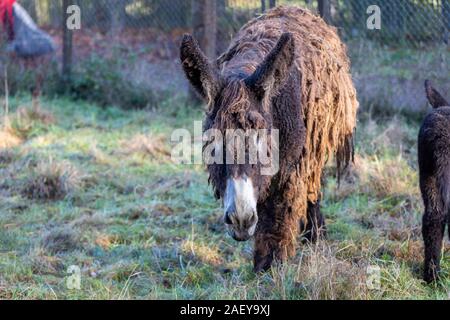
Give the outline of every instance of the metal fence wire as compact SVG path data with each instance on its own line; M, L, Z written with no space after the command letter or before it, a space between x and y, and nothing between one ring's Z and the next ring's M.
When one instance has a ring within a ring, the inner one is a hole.
M443 79L444 84L448 73L450 22L450 0L17 0L28 12L38 25L52 35L58 49L54 55L44 57L48 63L35 62L32 68L22 67L29 62L16 60L9 64L10 93L35 87L35 74L46 74L43 91L52 94L64 93L80 99L90 100L102 104L116 104L136 107L157 106L159 99L168 96L194 96L183 74L179 60L179 44L183 33L192 33L198 39L203 50L211 59L225 51L236 32L249 20L277 5L295 5L309 8L321 16L330 24L335 26L348 47L358 92L362 101L381 101L379 105L395 105L402 109L415 105L417 100L424 101L421 93L422 81L420 73L416 72L416 63L427 66L425 71ZM66 25L66 20L69 16L65 9L71 5L78 5L81 13L81 28L70 32ZM369 17L368 8L375 5L381 12L381 29L369 30L367 23ZM392 69L401 69L397 74L379 67L387 65ZM7 55L0 55L0 82L2 78L1 66Z
M225 51L236 32L249 20L277 5L294 5L306 7L319 14L330 24L336 27L344 41L353 47L374 43L385 47L418 48L448 46L450 30L450 0L17 0L28 12L38 25L50 33L55 40L58 48L55 61L62 67L63 79L71 79L72 70L80 70L96 79L99 72L115 80L116 75L108 70L121 70L125 77L135 84L150 84L154 91L164 91L168 88L181 87L182 76L179 69L174 69L180 38L186 32L193 33L208 56L212 58ZM81 29L68 32L65 21L68 17L66 10L69 5L79 5L81 16ZM379 31L369 29L367 23L369 17L368 8L375 5L379 8L381 23ZM174 86L174 81L179 78L180 84ZM99 66L106 68L98 71ZM83 82L79 86L87 86ZM175 74L179 77L168 76Z
M73 0L72 3L80 6L82 15L82 24L83 28L98 30L104 33L118 33L128 29L136 29L149 28L168 34L183 30L191 30L198 18L195 9L209 2L215 6L218 44L226 41L248 20L274 5L287 4L305 6L317 11L321 8L329 23L337 27L344 39L362 38L377 41L387 45L398 45L419 46L444 42L448 43L450 30L450 0L119 0L118 0ZM40 26L55 28L60 27L63 18L62 11L62 0L21 0L20 2L28 11ZM381 11L381 30L368 30L367 25L367 8L372 5L377 5Z

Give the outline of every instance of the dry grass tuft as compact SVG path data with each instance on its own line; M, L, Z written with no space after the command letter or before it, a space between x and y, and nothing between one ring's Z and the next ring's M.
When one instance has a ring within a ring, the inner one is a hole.
M419 190L412 181L417 181L417 173L412 170L406 162L407 161L400 156L396 158L382 162L375 158L373 161L359 161L359 173L361 178L361 182L370 189L366 191L370 194L375 194L380 198L396 196L397 195L418 195Z
M165 216L170 216L174 214L174 210L170 206L163 204L156 204L152 209L152 216L156 217Z
M13 115L11 123L11 129L16 136L26 139L37 125L44 126L48 126L55 123L55 119L52 113L44 109L38 105L33 105L33 107L27 107L23 106L18 108L15 114Z
M313 300L330 299L334 300L339 299L367 299L369 294L366 284L366 279L365 266L348 260L342 260L337 258L339 251L335 246L322 242L308 247L304 251L297 269L296 282L301 284L307 299ZM278 276L283 276L281 272Z
M82 181L80 174L76 168L67 162L56 162L52 160L46 162L41 161L35 168L33 168L22 189L22 194L30 199L45 200L60 200L72 194L80 188Z
M153 159L157 159L166 158L170 157L171 153L166 143L166 137L162 136L150 136L141 134L137 134L128 141L123 141L120 153L125 155L140 154L148 156Z
M7 283L0 275L0 300L9 300L14 298L13 293L8 290L11 286L7 284Z
M398 196L419 197L419 190L415 182L417 179L417 173L410 167L405 159L401 155L392 159L380 159L376 156L370 157L369 156L363 157L357 155L355 159L355 164L352 168L350 183L343 182L341 190L335 190L339 193L338 197L344 197L352 193L357 192L370 194L380 199Z
M14 131L9 125L7 126L5 125L0 131L0 150L5 149L7 149L19 146L23 141L20 137L16 135Z
M4 149L0 148L0 165L8 165L12 163L16 159L17 155L17 154L14 150L10 149Z
M97 164L104 165L112 165L113 163L111 158L104 152L95 145L92 145L89 150L89 154L94 160Z
M181 251L185 254L204 263L209 264L215 266L221 265L223 261L222 262L222 257L217 248L213 246L208 246L204 244L195 242L191 240L185 240L181 245Z
M387 126L384 130L374 137L371 143L373 151L378 151L381 155L383 150L389 147L393 149L399 151L405 148L405 142L410 142L408 133L407 128L404 123L399 118L395 117L389 121ZM374 129L379 126L371 119L369 127L373 126ZM413 143L417 142L414 139Z
M101 247L106 250L110 248L117 240L117 236L104 234L100 234L95 240L95 244Z
M33 105L33 107L20 107L17 111L17 117L23 121L28 122L39 122L45 125L55 124L55 118L53 114L49 111L44 109L39 105Z
M42 247L47 251L54 254L62 253L75 250L79 247L79 234L75 230L68 227L63 227L50 230L44 235L42 242Z
M60 258L53 256L49 256L45 249L41 247L37 247L30 252L28 259L30 265L34 274L46 275L47 274L56 274L60 273L64 266Z
M19 107L15 113L11 115L6 114L3 118L0 133L0 149L5 149L15 147L23 143L23 142L36 125L38 123L45 126L55 123L55 119L52 113L44 109L37 103L33 102L33 107Z
M411 263L416 263L418 264L423 262L424 256L424 249L422 240L409 240L399 245L394 248L393 253L397 261L403 261Z

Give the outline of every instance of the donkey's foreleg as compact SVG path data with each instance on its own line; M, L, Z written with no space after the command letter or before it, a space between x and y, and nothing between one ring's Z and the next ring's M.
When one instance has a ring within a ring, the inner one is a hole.
M268 270L274 261L282 262L295 254L300 225L300 220L306 220L307 216L307 189L298 176L298 171L293 171L280 190L273 192L271 197L258 207L259 220L255 236L254 261L254 269L256 272Z
M273 262L275 258L276 253L279 249L278 242L274 239L273 239L269 230L258 230L255 235L254 260L254 273L264 272L270 269Z
M290 256L295 254L296 241L299 230L299 221L297 213L291 205L278 205L276 210L272 211L272 214L266 214L261 217L255 236L254 259L254 272L267 271L271 266L273 262L284 262ZM306 207L304 209L306 215Z
M438 278L440 270L440 258L445 230L446 220L446 214L440 209L427 207L423 218L422 231L425 247L425 257L424 276L424 280L428 283L435 281Z

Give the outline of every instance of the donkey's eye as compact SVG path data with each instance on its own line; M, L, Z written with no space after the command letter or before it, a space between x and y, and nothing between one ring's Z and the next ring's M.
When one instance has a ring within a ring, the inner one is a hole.
M229 215L227 213L225 216L225 221L224 221L227 225L231 225L233 224L231 220Z

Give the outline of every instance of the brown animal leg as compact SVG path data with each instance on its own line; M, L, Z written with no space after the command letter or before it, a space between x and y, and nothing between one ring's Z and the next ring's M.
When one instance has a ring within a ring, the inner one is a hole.
M282 251L283 231L281 227L283 224L284 219L280 214L279 210L275 210L275 206L270 206L261 212L260 217L255 236L254 257L254 272L264 272L269 270L274 260L283 261Z
M263 234L257 234L255 238L254 262L254 267L253 269L255 273L264 272L270 269L273 261L276 249L275 245L271 245L267 243L267 237Z
M273 213L275 211L273 206L268 207L270 208L259 209L259 220L255 236L254 253L254 273L264 272L270 269L272 263L275 257L275 253L278 249L278 244L273 234L275 232L274 228L275 220ZM266 212L273 212L271 214Z
M424 279L428 284L438 279L440 268L440 258L446 222L445 215L441 210L431 210L427 207L423 218L422 231L425 247L425 256Z
M295 255L297 240L299 234L300 224L300 220L306 220L307 216L307 189L294 171L284 185L282 192L275 192L271 201L266 202L262 205L258 206L259 220L255 237L254 260L254 271L257 272L269 270L273 262L284 262L287 258ZM314 212L321 212L314 209Z
M255 239L254 262L254 273L264 272L270 269L273 262L284 262L286 255L283 255L283 247L279 235L276 235L267 230L266 232L257 233Z
M303 220L300 224L300 230L303 237L305 241L303 242L309 242L314 243L320 238L326 238L326 228L325 219L320 210L320 201L315 202L317 203L308 202L307 213L307 221L306 226Z
M295 253L295 239L300 225L298 217L293 210L292 206L280 204L276 206L277 210L270 210L271 214L263 214L260 219L255 237L254 260L254 272L268 271L274 261L283 263L282 262Z

